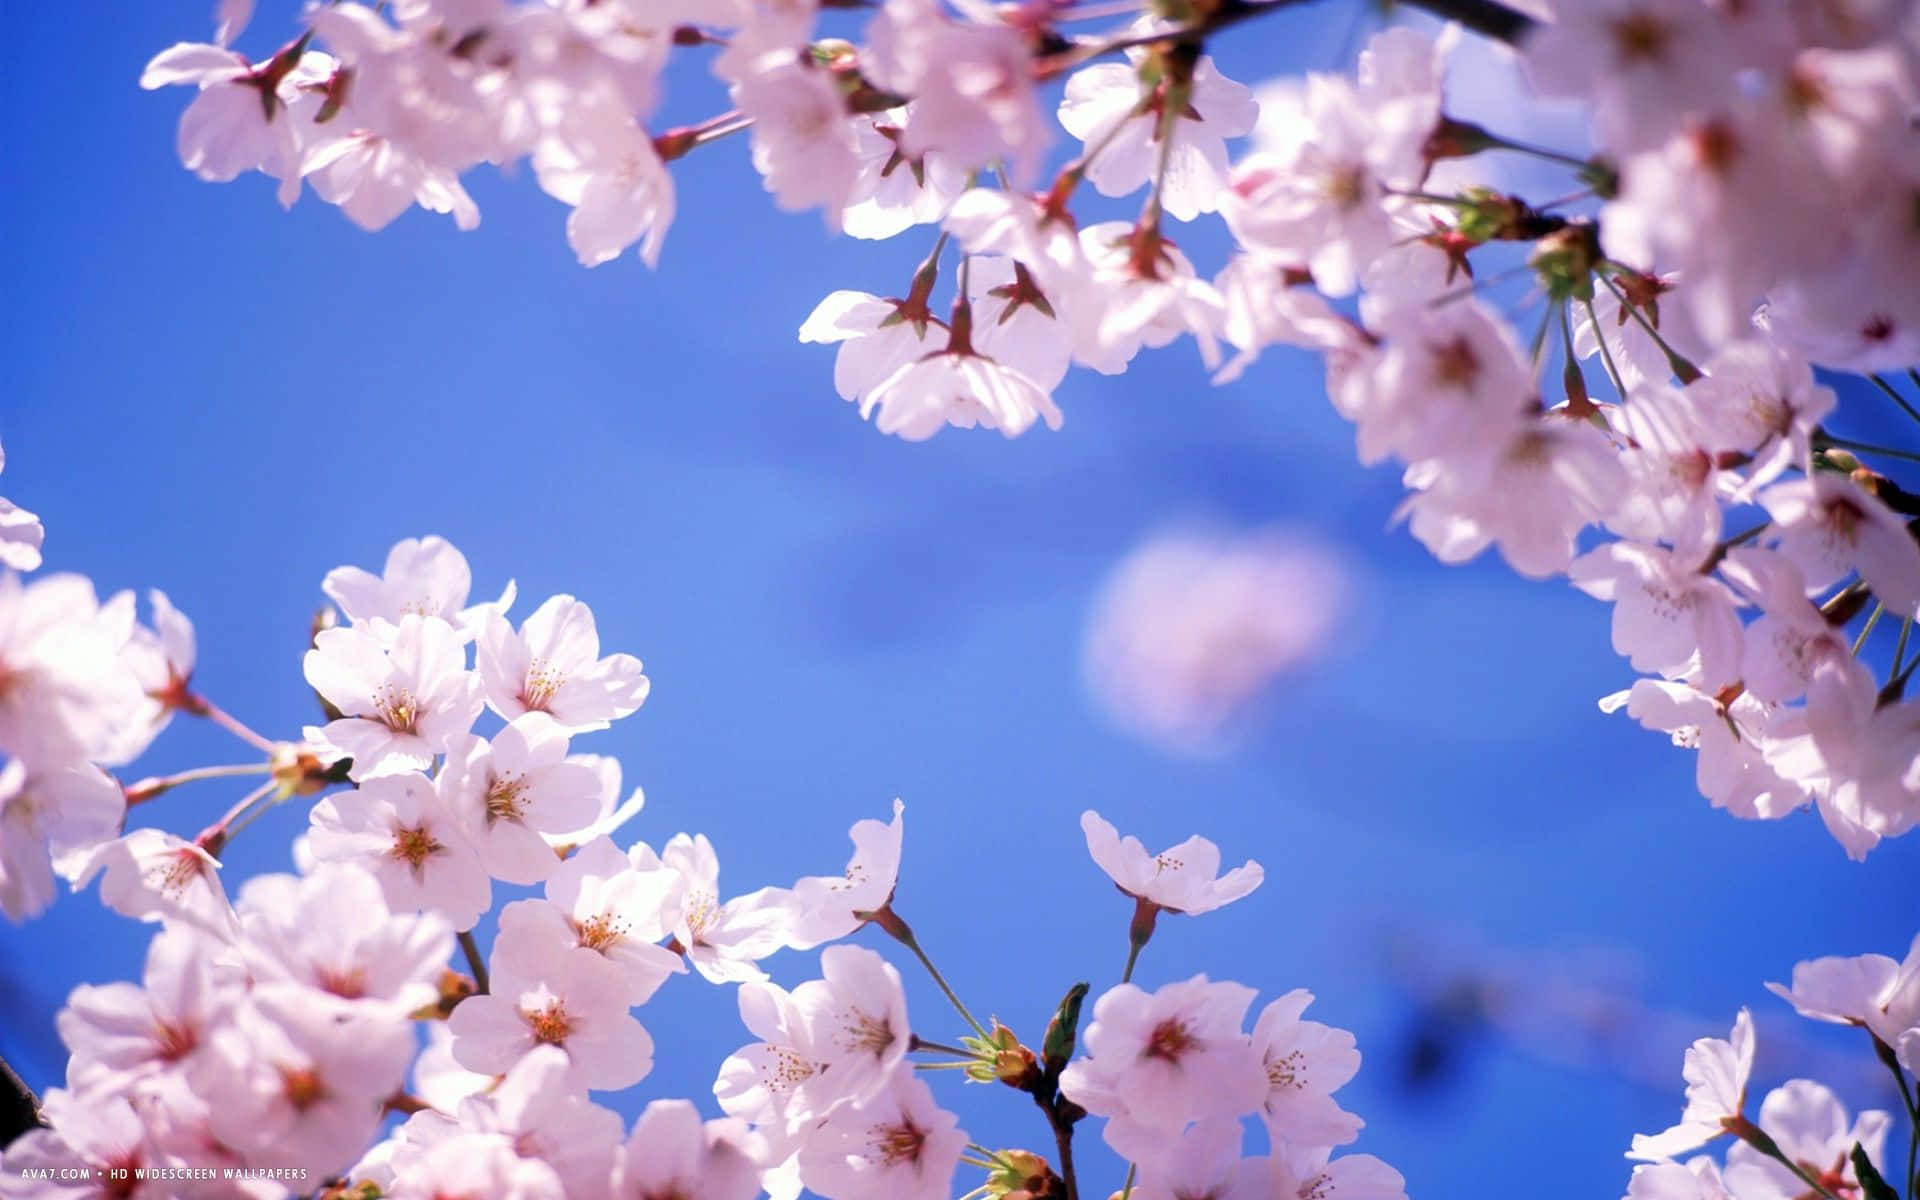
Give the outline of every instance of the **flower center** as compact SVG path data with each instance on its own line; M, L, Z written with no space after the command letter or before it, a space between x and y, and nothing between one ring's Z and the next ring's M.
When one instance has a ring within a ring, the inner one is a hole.
M895 1041L893 1030L884 1017L876 1017L858 1009L849 1009L844 1013L840 1032L843 1048L851 1052L864 1051L879 1059Z
M283 1097L297 1111L305 1111L327 1095L323 1082L318 1074L311 1068L292 1068L281 1065L278 1069L282 1082Z
M1624 63L1656 62L1663 58L1670 38L1670 29L1656 14L1642 10L1633 10L1612 23L1610 29L1619 58Z
M610 913L603 912L585 920L572 922L580 946L602 953L625 937L628 926L626 921Z
M338 968L323 966L317 967L315 973L317 985L325 992L346 999L357 999L366 996L366 968L357 964L348 967Z
M912 1124L911 1120L903 1116L898 1124L873 1126L871 1130L872 1146L882 1165L889 1166L917 1163L925 1141L925 1133Z
M412 827L400 826L394 829L394 841L389 853L391 857L406 864L417 877L423 874L426 862L434 855L446 852L446 847L435 838L428 827L422 825Z
M523 1011L523 1015L535 1040L539 1043L562 1046L573 1030L574 1025L562 1002L558 999L549 1001L545 1007L537 1011Z
M166 1062L177 1062L198 1047L197 1033L191 1026L174 1024L164 1021L157 1021L154 1030L157 1057Z
M1152 1031L1141 1057L1158 1059L1177 1065L1181 1059L1200 1045L1199 1039L1195 1037L1185 1022L1177 1018L1169 1018L1159 1023Z
M503 818L517 823L523 821L523 811L526 803L525 794L528 784L522 775L494 778L485 798L486 820L489 827Z
M416 697L409 689L388 682L373 696L373 704L379 721L398 733L411 734L416 733L420 714Z
M1462 389L1470 388L1480 373L1480 357L1465 336L1457 336L1448 341L1429 346L1433 377L1437 383Z
M560 669L544 659L534 659L529 666L520 698L523 704L530 710L545 710L565 681L565 675Z

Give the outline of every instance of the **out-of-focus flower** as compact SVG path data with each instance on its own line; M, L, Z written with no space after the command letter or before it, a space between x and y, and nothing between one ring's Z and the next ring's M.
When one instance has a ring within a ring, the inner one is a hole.
M1231 744L1233 734L1271 683L1323 654L1351 591L1349 573L1334 553L1274 529L1237 534L1169 533L1153 537L1128 554L1109 575L1091 617L1081 657L1093 698L1122 727L1178 753L1212 754Z

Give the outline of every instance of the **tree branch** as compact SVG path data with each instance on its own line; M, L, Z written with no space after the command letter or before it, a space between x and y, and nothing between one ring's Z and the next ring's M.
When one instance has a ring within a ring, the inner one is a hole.
M1426 10L1484 36L1517 46L1539 26L1536 19L1497 0L1398 0L1410 6Z
M19 1136L36 1128L44 1127L45 1122L41 1115L37 1097L4 1059L0 1059L0 1148L4 1148Z

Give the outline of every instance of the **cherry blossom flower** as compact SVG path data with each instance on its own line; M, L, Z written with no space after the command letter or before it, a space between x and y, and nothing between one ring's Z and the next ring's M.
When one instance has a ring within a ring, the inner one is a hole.
M1824 957L1796 964L1791 977L1791 988L1768 982L1768 989L1790 1002L1801 1015L1818 1020L1864 1026L1885 1043L1892 1044L1909 1029L1920 1025L1920 936L1916 937L1903 962L1877 953L1853 957Z
M125 982L76 988L56 1018L60 1036L70 1053L67 1078L77 1090L128 1094L153 1077L174 1074L194 1090L205 1091L221 1066L211 1050L214 1033L226 1023L239 994L240 979L217 969L211 961L217 945L185 928L165 932L153 940L148 953L143 986Z
M1146 54L1135 50L1130 64L1098 64L1083 68L1068 79L1059 111L1060 124L1085 144L1092 155L1085 177L1105 196L1128 196L1159 176L1163 155L1166 163L1158 202L1169 216L1188 222L1214 209L1228 172L1226 140L1251 132L1259 111L1248 88L1219 74L1210 56L1201 55L1192 68L1191 79L1177 90L1185 102L1169 121L1162 114L1176 91L1170 78L1145 91L1139 68ZM1170 144L1162 148L1160 129L1166 125Z
M814 64L803 48L787 48L763 54L733 81L731 95L741 112L755 121L751 129L753 162L779 207L791 211L819 207L830 229L839 232L843 211L854 199L860 174L854 127L844 99L831 71Z
M24 572L33 571L41 565L44 529L40 520L35 514L17 506L5 498L0 498L0 568ZM4 470L4 450L0 448L0 470Z
M1241 1157L1244 1135L1239 1121L1214 1117L1129 1152L1136 1158L1139 1171L1133 1194L1143 1200L1256 1200L1273 1194L1241 1178L1248 1173Z
M407 1171L396 1175L391 1189L381 1193L397 1200L561 1200L569 1194L554 1167L536 1158L522 1157L505 1139L468 1134L441 1142L424 1153Z
M101 605L89 580L69 573L43 576L28 584L10 571L0 572L0 748L32 765L64 766L88 759L114 766L145 749L150 705L121 653L133 631L131 595Z
M847 401L862 400L880 383L934 348L927 344L930 329L937 325L924 315L918 321L906 302L886 300L865 292L839 290L823 299L799 330L800 342L839 343L833 376L838 394Z
M333 72L333 59L317 52L300 53L290 48L259 64L220 45L180 43L162 52L147 64L139 83L148 90L185 83L198 87L198 94L179 119L177 146L182 164L205 180L227 182L252 169L279 180L278 199L289 208L300 194L304 129L320 102L302 90L323 82Z
M1777 342L1747 339L1723 347L1704 363L1705 376L1688 387L1685 397L1722 436L1714 442L1718 449L1735 449L1753 454L1756 459L1745 468L1745 495L1774 480L1782 471L1809 461L1811 433L1838 403L1834 390L1816 384L1810 365L1802 356Z
M343 566L327 572L321 589L352 622L370 624L375 632L389 639L406 616L437 617L463 631L463 640L470 640L482 620L492 614L505 612L516 592L511 583L498 601L466 607L471 585L471 571L463 553L439 536L400 540L390 549L379 577L359 567Z
M810 876L798 880L792 890L792 925L786 933L786 946L803 951L851 934L867 920L867 915L887 907L896 886L901 860L904 803L896 798L890 823L866 818L855 823L849 834L855 849L842 876Z
M1884 1165L1884 1144L1891 1119L1884 1111L1863 1111L1851 1122L1837 1097L1826 1086L1799 1078L1771 1091L1762 1102L1757 1123L1785 1156L1815 1178L1832 1179L1831 1192L1856 1194L1860 1187L1849 1156L1857 1145L1876 1166ZM1807 1191L1805 1181L1780 1163L1741 1141L1729 1148L1724 1176L1729 1188L1743 1200L1793 1200Z
M440 913L458 930L469 929L489 907L491 888L480 854L431 782L416 773L365 780L357 790L325 797L312 809L308 843L315 860L356 864L377 879L392 911Z
M232 940L240 927L218 876L219 862L201 845L155 828L141 828L99 846L74 880L76 891L100 876L100 901L121 914L145 921L176 921L222 940Z
M545 902L521 901L507 907L500 916L503 930L514 912L513 920L546 926L540 936L572 939L575 945L614 964L629 983L631 1003L644 1003L671 974L686 972L680 955L657 944L680 923L686 880L645 851L640 857L650 865L642 868L603 835L577 849L546 881Z
M407 1022L349 1011L339 1006L311 1004L307 988L290 985L257 985L231 1021L215 1034L216 1048L228 1065L221 1087L209 1098L212 1127L222 1140L252 1158L298 1160L317 1172L333 1172L349 1165L380 1126L380 1103L400 1085L413 1052L413 1034Z
M945 427L996 429L1009 438L1025 432L1039 418L1051 429L1060 429L1063 419L1046 388L1015 367L977 352L960 332L955 332L948 348L903 365L873 386L860 401L861 417L873 420L880 432L912 441L924 440Z
M955 1116L938 1107L928 1086L902 1064L889 1076L885 1088L866 1101L838 1109L820 1125L808 1131L799 1151L800 1175L808 1189L830 1200L945 1200L967 1135L958 1128Z
M1920 821L1920 780L1913 772L1916 746L1920 744L1920 699L1880 704L1880 688L1871 671L1858 661L1848 658L1824 663L1816 668L1809 686L1805 715L1806 728L1826 780L1821 797L1822 816L1851 857L1863 858L1881 838L1900 835Z
M854 121L854 145L860 171L851 190L854 197L842 213L843 232L858 238L878 240L890 238L915 225L939 222L957 197L968 188L967 173L944 154L933 152L910 156L902 149L905 127L911 118L912 105Z
M1016 181L1031 176L1050 137L1035 92L1033 54L1018 28L994 20L991 10L979 9L980 22L957 22L948 18L936 0L887 0L867 31L868 47L861 66L881 86L916 99L901 144L909 154L940 153L962 169L1006 161Z
M1603 146L1614 151L1637 149L1664 138L1682 113L1715 106L1732 88L1736 61L1727 52L1723 23L1712 7L1689 0L1591 0L1562 12L1528 41L1523 52L1529 80L1537 92L1549 96L1575 96L1595 102L1595 130Z
M601 795L601 779L592 766L567 760L568 734L543 713L531 712L516 718L490 741L472 736L455 743L435 784L447 808L461 824L491 876L513 883L527 884L543 881L560 863L543 835L558 835L581 827L594 817Z
M1729 700L1703 691L1691 682L1642 679L1629 690L1601 699L1601 711L1613 712L1622 707L1645 728L1671 734L1674 745L1696 751L1696 786L1716 806L1748 819L1775 819L1804 806L1809 798L1767 754L1776 742L1780 724L1774 713L1754 695L1742 693Z
M304 659L306 679L343 716L323 727L325 739L353 758L352 778L363 780L429 768L437 752L450 751L475 721L483 703L479 679L467 670L459 633L440 617L409 614L401 618L389 644L359 626L322 630Z
M85 869L96 849L118 834L126 806L123 789L100 769L87 764L31 770L18 758L0 765L0 911L17 922L42 912L55 898L54 874L73 880Z
M504 929L490 962L492 988L488 994L470 997L455 1008L449 1023L455 1038L452 1049L455 1060L468 1069L496 1074L506 1072L538 1046L549 1045L565 1050L570 1066L569 1079L574 1087L592 1090L622 1089L635 1084L652 1069L653 1040L628 1011L626 981L612 965L596 956L575 954L573 947L537 936L510 936Z
M1163 347L1187 333L1195 338L1204 364L1210 368L1218 364L1217 336L1225 318L1225 303L1209 282L1199 278L1187 257L1168 240L1120 220L1092 225L1080 231L1080 244L1088 270L1075 278L1063 299L1069 318L1074 321L1074 360L1103 374L1120 374L1143 347Z
M717 857L706 835L677 834L655 858L640 845L629 851L635 866L643 871L662 865L680 874L684 888L679 919L672 932L674 939L695 969L714 984L764 979L765 974L754 964L786 945L795 918L793 893L786 889L768 888L720 902Z
M1754 1039L1751 1015L1743 1007L1736 1020L1729 1039L1701 1038L1686 1051L1683 1064L1687 1102L1679 1123L1656 1135L1635 1135L1628 1158L1646 1161L1665 1160L1700 1146L1727 1131L1726 1121L1743 1118L1746 1089L1753 1063Z
M1255 992L1236 983L1211 981L1202 974L1149 993L1130 983L1111 988L1096 1001L1093 1021L1081 1037L1087 1056L1069 1063L1061 1078L1061 1092L1089 1112L1152 1128L1176 1130L1191 1120L1238 1117L1262 1109L1271 1088L1262 1059L1241 1028Z
M1899 516L1848 478L1829 472L1816 472L1804 479L1778 484L1759 494L1758 500L1773 517L1776 549L1802 570L1809 590L1823 590L1855 571L1892 612L1910 614L1920 610L1920 551Z
M1260 1183L1252 1195L1315 1200L1321 1197L1337 1197L1341 1200L1406 1200L1404 1176L1375 1156L1363 1154L1330 1158L1329 1148L1309 1145L1277 1146L1271 1158L1249 1160L1242 1172Z
M612 835L645 806L644 790L637 787L622 800L622 772L616 759L598 755L570 755L569 759L593 769L600 780L598 809L594 820L581 828L558 834L548 834L542 836L561 853L597 838Z
M1632 1172L1625 1200L1735 1200L1734 1194L1728 1191L1716 1164L1706 1156L1699 1156L1684 1164L1669 1162L1636 1165Z
M1071 360L1071 334L1048 297L1024 264L1000 256L976 255L969 259L968 279L970 305L976 317L971 336L981 355L1012 367L1047 392L1059 386Z
M1090 856L1124 893L1166 911L1193 915L1208 912L1247 895L1260 885L1264 878L1263 867L1252 861L1219 875L1220 853L1216 844L1197 835L1158 854L1150 853L1135 837L1121 837L1114 826L1089 809L1080 818Z
M1664 548L1623 541L1608 543L1570 563L1568 579L1587 594L1613 603L1612 643L1616 652L1628 657L1635 669L1678 677L1697 659L1702 687L1714 690L1738 679L1742 652L1742 630L1733 593L1724 584Z
M253 980L298 983L355 1005L401 1018L439 999L439 980L453 947L453 928L438 912L392 911L380 881L369 872L343 863L322 863L305 876L259 875L243 886L237 908L244 935L236 944Z
M517 633L499 613L489 614L477 644L476 662L489 707L510 722L528 712L543 712L568 733L606 728L612 720L632 714L645 702L650 686L638 659L626 654L600 655L599 635L591 609L572 596L551 596L524 621Z
M1508 565L1524 577L1541 578L1566 570L1572 561L1578 532L1615 510L1625 486L1624 471L1604 434L1589 425L1549 415L1461 455L1427 461L1410 467L1404 480L1417 491L1401 508L1411 531L1442 563L1466 562L1494 543Z
M1367 263L1388 249L1397 237L1394 200L1387 190L1415 185L1424 167L1420 152L1432 125L1431 115L1398 103L1369 103L1346 79L1314 74L1296 91L1262 94L1262 120L1265 148L1234 166L1227 188L1220 195L1220 211L1244 250L1309 268L1318 287L1330 296L1353 292Z
M390 1166L395 1179L411 1179L440 1146L481 1138L495 1140L523 1159L549 1168L571 1196L603 1193L609 1179L623 1127L618 1114L593 1103L570 1085L569 1057L556 1046L535 1047L498 1080L489 1079L485 1091L461 1098L450 1116L430 1109L415 1113L399 1131Z
M697 1109L685 1100L657 1100L646 1106L621 1149L611 1185L614 1200L652 1200L677 1195L712 1200L751 1200L760 1194L760 1170L749 1134L741 1123L729 1121L702 1122Z
M1746 627L1742 639L1744 649L1739 674L1743 688L1757 698L1768 703L1789 703L1805 693L1816 670L1825 663L1836 662L1850 654L1848 641L1807 598L1808 592L1799 569L1781 555L1763 550L1741 549L1731 553L1728 573L1762 608L1760 616Z
M757 1041L739 1049L722 1062L714 1087L715 1096L724 1113L774 1133L784 1158L787 1132L801 1126L825 1111L832 1096L821 1097L823 1086L817 1079L826 1067L823 1050L815 1045L817 1031L791 992L763 979L742 982L735 999L742 1022Z
M566 227L568 242L583 266L593 267L615 259L638 240L642 260L650 267L657 267L667 232L677 214L674 182L652 139L625 112L596 106L569 125L574 137L544 139L532 160L540 188L572 209Z
M1271 1002L1259 1015L1252 1033L1252 1044L1262 1058L1269 1087L1262 1116L1273 1138L1300 1145L1342 1145L1355 1139L1364 1122L1339 1107L1330 1096L1357 1074L1361 1060L1351 1033L1300 1018L1314 996L1304 989L1296 989Z
M56 1087L41 1097L41 1109L49 1127L29 1129L6 1147L5 1160L9 1196L75 1198L106 1195L96 1182L111 1182L109 1172L125 1170L132 1189L123 1193L132 1200L173 1200L173 1186L139 1179L132 1174L135 1168L160 1164L161 1159L133 1105L123 1096L104 1091L78 1092ZM61 1172L74 1170L77 1165L100 1173L100 1180L63 1181Z

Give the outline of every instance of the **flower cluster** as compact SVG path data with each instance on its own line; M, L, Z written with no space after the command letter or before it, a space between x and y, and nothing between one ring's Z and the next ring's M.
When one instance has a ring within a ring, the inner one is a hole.
M1824 1085L1805 1079L1792 1080L1763 1097L1756 1122L1745 1116L1756 1043L1751 1015L1742 1010L1728 1039L1703 1038L1685 1054L1686 1106L1679 1123L1659 1134L1636 1136L1628 1157L1645 1163L1634 1169L1625 1200L1791 1200L1796 1197L1915 1195L1914 1160L1908 1155L1905 1175L1895 1174L1884 1150L1892 1119L1883 1111L1863 1111L1850 1118L1839 1099ZM1791 986L1767 985L1808 1018L1858 1027L1868 1034L1878 1058L1892 1073L1909 1121L1920 1127L1912 1077L1920 1071L1920 938L1916 940L1903 963L1879 954L1818 959L1795 966ZM1703 1154L1680 1162L1675 1159L1729 1133L1736 1139L1722 1164Z
M155 58L142 82L199 89L180 124L181 159L206 179L265 171L289 204L306 185L371 229L413 204L477 221L461 172L526 159L542 187L572 208L567 234L583 263L606 262L637 242L651 263L675 211L670 160L737 131L779 207L820 210L831 229L870 239L939 228L903 296L834 290L800 326L802 341L835 344L834 388L885 432L917 440L954 425L1017 433L1063 419L1052 395L1071 365L1115 375L1139 353L1189 336L1224 381L1276 343L1324 355L1330 400L1355 426L1362 463L1398 462L1410 492L1401 517L1439 559L1460 563L1491 547L1525 576L1560 576L1614 606L1614 643L1645 678L1605 703L1699 751L1700 788L1716 806L1759 819L1813 806L1852 856L1920 822L1905 636L1882 675L1849 651L1848 621L1897 617L1903 636L1920 605L1920 551L1906 526L1920 499L1859 460L1825 426L1837 401L1812 368L1876 373L1920 361L1920 291L1906 265L1920 258L1920 135L1913 124L1920 25L1910 5L1621 0L1559 5L1546 20L1476 4L1476 27L1515 43L1534 92L1587 104L1594 143L1583 156L1533 147L1447 111L1446 66L1460 33L1391 28L1369 40L1352 75L1319 74L1254 93L1222 75L1204 49L1231 26L1289 4L1153 3L1105 32L1075 32L1114 7L885 0L850 40L811 2L411 0L381 10L350 2L313 8L300 37L260 62L226 48L245 14L221 7L221 44L178 45ZM648 133L672 65L707 54L732 106L707 122ZM1500 191L1481 163L1516 152L1560 162L1577 192L1543 203ZM1483 264L1507 258L1534 281L1530 339L1490 301ZM1210 276L1175 244L1180 224L1222 218L1233 250ZM1086 187L1106 197L1144 196L1136 219L1081 222L1074 210ZM1078 148L1050 171L1048 152L1063 130ZM956 258L950 305L934 302L944 265ZM1233 163L1227 144L1253 132L1254 151ZM1557 358L1561 398L1542 385Z
M1360 1065L1351 1036L1300 1017L1312 996L1296 989L1242 1029L1252 990L1201 978L1148 995L1128 981L1100 996L1082 1036L1076 985L1035 1052L999 1021L983 1026L947 985L896 908L905 806L851 828L852 853L842 870L722 898L717 854L704 834L622 843L614 836L643 806L611 759L576 752L572 740L637 712L650 688L637 658L602 653L592 610L572 596L553 596L516 625L509 617L517 589L473 605L467 559L442 538L398 543L380 573L339 567L322 584L338 613L315 631L304 672L329 720L282 744L257 735L192 689L193 629L157 592L154 630L135 625L130 595L97 604L85 579L0 577L0 661L8 688L2 855L9 917L25 918L50 900L52 867L80 885L100 874L102 901L125 915L159 923L140 981L78 987L57 1019L69 1057L65 1085L45 1097L43 1127L5 1147L0 1196L70 1195L59 1169L84 1164L116 1195L543 1198L796 1197L802 1188L830 1200L945 1199L963 1166L983 1170L994 1195L1062 1196L1077 1186L1071 1160L972 1144L920 1072L942 1064L1031 1096L1061 1140L1090 1112L1106 1118L1105 1140L1134 1163L1142 1197L1354 1190L1357 1200L1403 1200L1399 1176L1369 1156L1328 1157L1361 1128L1330 1096ZM655 1099L631 1126L592 1095L631 1089L651 1073L654 1039L635 1015L672 977L691 973L733 987L751 1042L720 1063L711 1120L687 1099ZM1160 912L1197 914L1246 895L1262 880L1257 863L1219 874L1219 850L1200 837L1153 856L1089 811L1083 820L1092 857L1135 902L1128 978ZM223 724L265 760L119 784L105 769L137 756L175 709ZM251 877L229 898L219 857L262 811L297 798L311 802L290 873ZM253 773L267 778L192 841L154 827L125 828L130 808L178 786ZM922 961L972 1031L956 1046L917 1035L900 973L877 952L843 940L871 924ZM783 989L759 964L778 951L818 952L817 978ZM1242 1160L1241 1119L1258 1114L1270 1135L1269 1156ZM475 930L492 913L492 947L483 954Z

